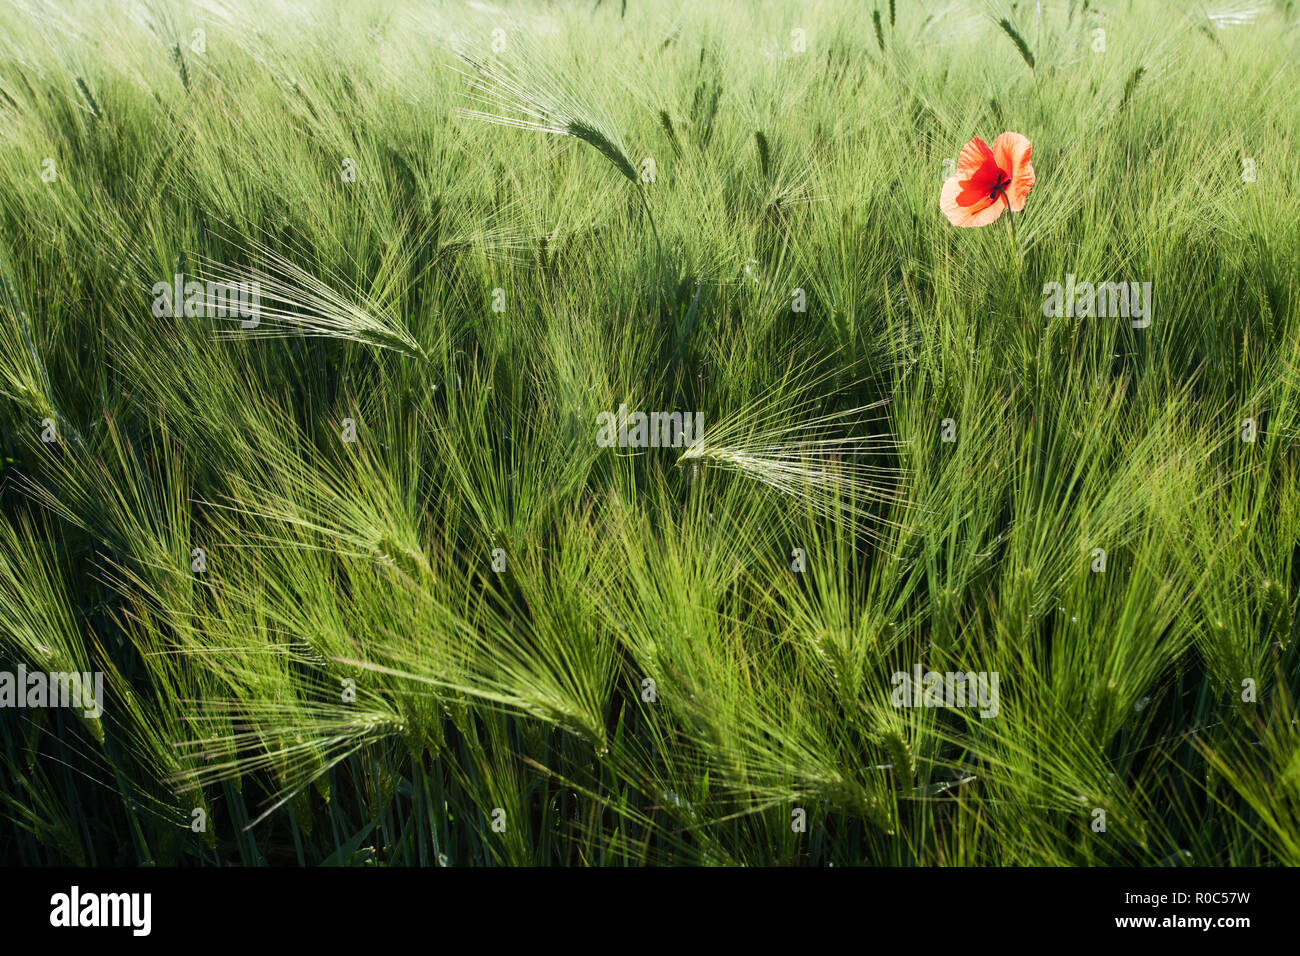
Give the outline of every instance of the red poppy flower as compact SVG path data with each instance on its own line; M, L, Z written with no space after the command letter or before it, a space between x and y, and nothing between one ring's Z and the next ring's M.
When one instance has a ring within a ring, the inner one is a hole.
M957 161L956 174L945 182L941 190L940 207L954 226L965 227L983 226L996 221L1006 207L1013 211L1022 211L1028 193L1035 183L1035 173L1030 161L1031 143L1024 135L1013 132L1005 132L996 139L992 149L980 138L974 138L964 146Z

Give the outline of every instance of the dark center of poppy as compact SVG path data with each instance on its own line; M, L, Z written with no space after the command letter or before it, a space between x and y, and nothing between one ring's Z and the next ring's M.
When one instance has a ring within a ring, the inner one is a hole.
M1011 183L1011 177L1004 172L999 170L996 182L990 190L988 198L991 200L996 199L999 195L1004 193Z

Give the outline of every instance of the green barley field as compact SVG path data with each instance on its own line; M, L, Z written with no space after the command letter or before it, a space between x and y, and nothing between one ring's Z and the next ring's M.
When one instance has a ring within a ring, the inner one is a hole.
M565 0L531 3L6 0L0 21L0 859L11 865L781 865L1300 865L1300 5L1291 0L1043 2ZM1022 209L958 229L939 206L944 183L999 201L999 168L975 180L965 157L1009 130L1030 141L1034 181Z

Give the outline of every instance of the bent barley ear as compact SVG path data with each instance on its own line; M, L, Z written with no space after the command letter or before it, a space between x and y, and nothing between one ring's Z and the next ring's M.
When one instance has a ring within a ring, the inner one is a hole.
M760 168L762 177L765 181L769 178L770 162L770 156L768 140L762 130L755 130L755 136L756 146L758 151Z
M587 123L574 119L567 124L566 129L568 134L592 146L610 161L620 173L635 185L638 180L634 167L621 150L604 134Z
M309 271L254 238L246 242L248 254L256 263L247 272L204 257L199 257L198 277L210 285L256 290L246 311L250 317L234 328L216 328L218 337L286 337L300 334L351 341L383 349L389 349L426 362L428 356L394 309L369 301L363 290L354 288L336 289L338 281L330 282Z
M895 457L900 444L887 433L857 437L840 434L849 425L879 420L884 416L864 414L879 409L885 401L799 420L822 402L814 396L787 406L775 388L742 410L720 420L680 456L678 463L689 461L738 473L806 503L816 513L836 519L861 518L878 527L898 527L898 523L877 513L902 500L905 468L875 463L878 459ZM883 536L874 528L864 530L870 538Z
M1139 65L1135 69L1126 82L1118 109L1122 112L1128 104L1140 81L1146 72L1145 67Z
M459 51L460 59L472 68L473 94L489 108L482 110L461 110L462 114L483 121L516 128L573 137L593 147L636 189L636 194L646 214L656 245L658 281L662 285L663 267L663 247L644 191L640 186L637 173L613 124L605 114L573 80L548 65L541 55L528 56L516 67L508 67L498 62L485 62Z
M1035 59L1026 41L1009 19L1003 18L999 21L999 25L1016 46L1022 57L1031 70L1035 70Z
M891 760L898 787L909 791L915 786L916 772L916 761L914 753L902 731L891 726L884 734L883 744Z
M670 117L666 110L661 110L659 114L661 124L669 140L670 145L676 157L679 158L682 156L682 148L678 139L674 126Z

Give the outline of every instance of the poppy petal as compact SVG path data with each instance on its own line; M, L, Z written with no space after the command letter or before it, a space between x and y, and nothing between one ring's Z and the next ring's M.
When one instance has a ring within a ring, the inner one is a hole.
M941 210L954 226L965 227L983 226L993 222L1002 214L1005 204L1000 198L995 202L988 198L987 193L979 194L968 188L967 183L954 176L946 181L941 189L940 204ZM968 197L972 197L973 201L961 201Z
M963 195L958 200L961 205L968 206L987 196L998 182L1001 174L995 159L994 153L982 139L976 137L966 144L959 155L956 170L956 178L961 180L969 195Z
M977 137L969 141L962 149L957 160L956 173L959 178L968 179L972 177L990 162L995 162L994 152L981 138Z
M1007 189L1007 196L1012 211L1019 211L1023 210L1028 193L1035 183L1036 176L1030 159L1031 143L1024 135L1008 131L1000 135L994 143L993 152L998 167L1010 176L1011 182Z

